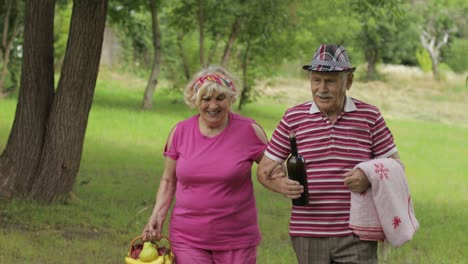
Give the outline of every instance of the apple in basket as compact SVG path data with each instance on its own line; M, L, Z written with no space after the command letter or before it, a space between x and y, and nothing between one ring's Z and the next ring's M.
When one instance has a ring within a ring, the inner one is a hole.
M130 253L131 258L135 259L139 259L140 254L141 250L142 252L143 246L142 244L134 244L136 245L132 245L131 254Z
M161 256L167 254L165 253L169 253L169 249L168 249L164 246L160 247L158 249L158 254Z

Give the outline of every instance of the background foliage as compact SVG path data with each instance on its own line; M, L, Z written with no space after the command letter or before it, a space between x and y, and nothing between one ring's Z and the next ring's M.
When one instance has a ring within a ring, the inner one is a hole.
M169 85L175 89L181 89L189 76L202 68L201 61L210 64L220 64L235 21L239 18L239 33L234 42L228 68L239 76L243 76L243 65L247 62L246 85L249 94L246 103L254 100L256 80L275 76L284 65L295 64L299 66L309 61L316 47L321 43L337 43L345 45L354 64L366 69L373 68L373 60L378 65L383 63L400 64L427 68L427 61L421 57L420 33L429 25L433 25L435 30L450 29L451 34L447 45L442 47L440 61L447 69L460 73L468 71L467 49L468 31L466 20L468 4L461 0L394 0L390 1L372 0L338 0L334 1L274 0L251 1L203 0L199 2L195 0L157 0L161 32L162 58L160 80L167 80ZM153 49L152 44L151 18L148 1L113 0L109 4L107 27L115 33L122 48L115 56L118 60L112 67L132 72L146 78L151 70ZM58 70L64 53L70 18L71 0L60 0L56 6L55 45L55 62ZM21 49L21 35L12 46L14 53L9 64L8 87L13 90L19 86L19 76ZM198 3L202 3L204 15L203 55L200 49L200 31L198 15ZM298 77L301 73L296 69L281 73L281 75ZM0 9L0 27L4 26L5 9ZM367 79L379 78L378 72L368 73Z

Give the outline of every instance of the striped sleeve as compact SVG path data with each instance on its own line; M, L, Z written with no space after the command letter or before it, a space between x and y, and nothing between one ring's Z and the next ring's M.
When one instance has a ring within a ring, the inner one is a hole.
M375 158L385 158L397 152L397 149L394 140L393 136L384 119L380 112L377 112L377 117L373 127L371 128L372 142L372 151Z
M273 133L272 137L268 144L267 148L264 154L271 159L280 163L285 161L289 155L290 151L289 139L290 123L289 125L287 114L285 114L282 118L278 125Z

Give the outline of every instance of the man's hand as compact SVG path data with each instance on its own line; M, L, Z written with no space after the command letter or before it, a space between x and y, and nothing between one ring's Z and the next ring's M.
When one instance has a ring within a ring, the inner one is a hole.
M285 177L279 182L278 191L278 192L282 194L286 197L290 199L295 199L299 198L304 191L304 187L303 186L299 184L299 182L288 179L290 178Z
M353 192L361 193L362 192L366 190L370 187L370 182L369 182L367 177L364 172L360 169L356 168L344 174L344 184Z
M295 199L300 197L304 190L303 186L299 184L299 182L291 180L286 176L285 169L282 164L272 160L265 156L264 156L258 167L257 172L257 176L261 184L268 189L281 194L286 197L290 199Z

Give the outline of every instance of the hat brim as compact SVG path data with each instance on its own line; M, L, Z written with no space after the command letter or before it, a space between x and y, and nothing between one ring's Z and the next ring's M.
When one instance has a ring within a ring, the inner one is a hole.
M354 72L356 68L357 67L352 67L348 68L332 66L320 65L304 65L302 68L305 70L309 71L322 72L337 72L350 71Z

